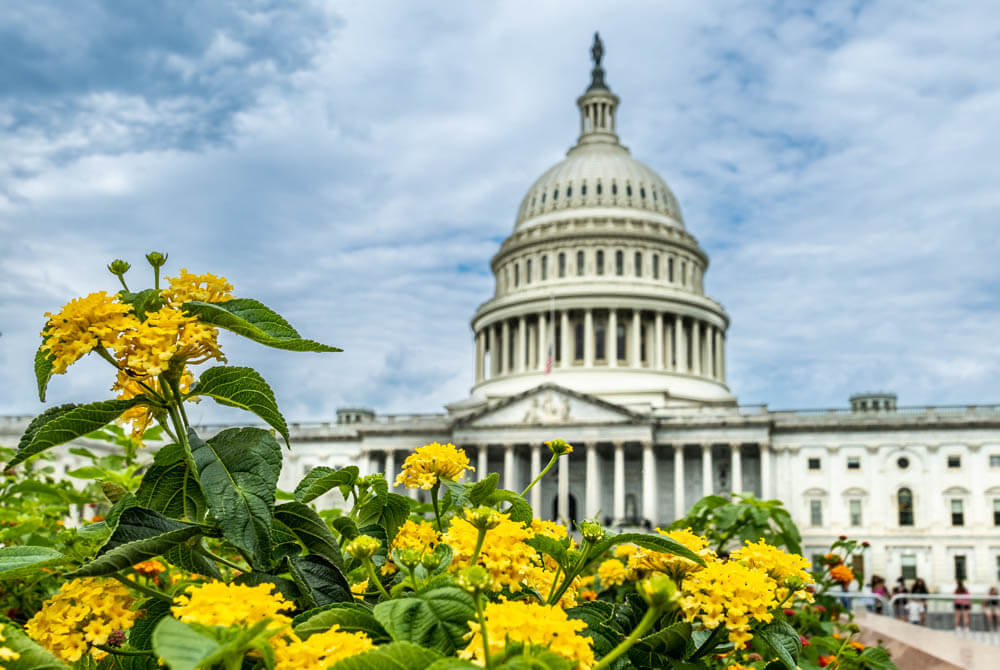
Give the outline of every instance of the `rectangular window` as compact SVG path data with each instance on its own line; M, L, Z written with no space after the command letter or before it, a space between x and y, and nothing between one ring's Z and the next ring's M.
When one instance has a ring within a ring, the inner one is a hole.
M526 283L531 283L532 279L532 260L528 259L526 262Z
M660 279L659 255L654 253L652 263L652 271L654 279Z
M995 526L1000 526L1000 498L994 498L993 501L993 517Z
M810 470L817 471L821 469L821 459L819 458L812 457L807 459L808 469Z
M812 526L822 526L823 522L822 517L822 502L819 500L810 500L810 522Z
M855 456L847 457L847 470L860 470L861 466L860 457Z
M955 581L960 581L958 580L967 581L967 557L962 554L958 554L953 557L954 561L954 577Z
M849 501L850 526L858 527L862 525L862 509L861 500L853 499Z
M634 258L635 274L638 278L642 276L642 252L635 252Z
M961 457L958 455L952 455L947 457L947 468L961 468Z
M951 511L951 520L953 526L964 526L964 518L963 501L960 499L953 499L950 501Z
M686 261L682 261L680 265L680 277L682 285L686 285L686 281L687 279L686 274L687 270Z
M647 333L645 325L640 325L640 362L644 363L648 363L647 344Z
M574 336L575 343L574 359L581 362L584 358L584 327L582 323L576 323L574 330Z
M520 276L519 268L519 264L514 264L514 285L515 287L519 286Z
M560 253L558 257L558 276L561 278L565 277L566 273L566 258L565 253Z
M605 322L600 320L595 322L595 359L599 361L604 361L606 357L607 330Z
M616 251L615 258L615 271L616 275L620 276L624 274L624 263L623 252L619 250L620 251Z
M668 258L667 267L668 281L672 283L674 282L674 261L673 257Z
M604 274L604 252L600 250L596 252L596 272L599 276Z
M585 257L583 251L578 251L576 259L576 272L578 276L582 276L584 274L585 264Z
M556 362L562 362L562 336L561 325L557 324L554 330L554 358Z
M548 256L544 254L541 258L541 275L540 280L547 280L547 262Z
M913 580L917 578L917 561L915 555L903 555L901 558L901 575L904 580Z
M616 341L616 353L618 361L624 361L626 358L626 333L624 324L618 324L617 326Z
M989 464L991 468L1000 468L1000 454L991 454L989 457Z

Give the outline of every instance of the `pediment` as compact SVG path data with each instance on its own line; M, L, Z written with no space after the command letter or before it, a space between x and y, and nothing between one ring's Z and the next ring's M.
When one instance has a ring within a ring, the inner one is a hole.
M600 399L552 384L546 384L506 399L495 405L463 418L460 424L467 427L490 426L591 424L632 423L638 416L629 410Z

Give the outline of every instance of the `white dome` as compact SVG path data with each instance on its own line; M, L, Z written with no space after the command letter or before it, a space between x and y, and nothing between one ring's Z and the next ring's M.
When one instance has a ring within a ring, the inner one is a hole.
M575 209L588 209L580 215L592 214L594 208L629 210L641 210L643 217L662 221L683 229L683 220L676 198L662 179L650 168L632 157L627 148L616 142L580 143L572 148L565 159L552 167L536 180L523 199L518 212L515 230L520 230L549 219L551 214L572 216ZM628 215L621 211L617 216Z

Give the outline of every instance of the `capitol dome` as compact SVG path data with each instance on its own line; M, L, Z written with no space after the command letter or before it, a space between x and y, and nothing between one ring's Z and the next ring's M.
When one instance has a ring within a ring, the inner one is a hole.
M734 403L725 381L725 336L730 321L721 305L703 294L708 258L685 226L677 200L662 178L634 157L620 142L615 127L619 99L605 83L601 40L595 35L590 87L576 100L580 113L579 137L564 159L544 172L528 190L518 209L514 229L490 263L496 280L494 296L479 307L471 323L477 341L472 397L454 408L468 409L551 383L627 406L648 407Z

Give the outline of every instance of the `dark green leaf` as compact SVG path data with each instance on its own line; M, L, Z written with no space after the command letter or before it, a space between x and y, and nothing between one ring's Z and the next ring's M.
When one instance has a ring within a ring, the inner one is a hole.
M202 372L197 383L187 396L209 396L222 405L231 406L252 412L278 431L288 446L289 442L288 429L284 418L280 413L272 390L262 376L251 368L245 367L216 366Z
M346 658L329 667L329 670L424 670L441 656L435 652L407 642L392 642L363 653Z
M233 583L251 586L256 586L267 583L272 585L274 591L280 593L287 600L294 602L301 596L300 591L297 585L292 581L283 577L257 570L241 574L233 580Z
M348 582L341 571L327 559L321 556L315 554L302 557L292 557L288 559L289 570L294 581L300 590L302 599L307 607L316 607L338 602L353 602L353 596Z
M50 409L32 421L21 440L16 456L4 467L8 469L14 467L28 458L49 448L72 440L88 433L114 420L127 410L146 402L144 395L129 399L101 401L84 405L66 405Z
M868 647L860 653L859 658L865 661L866 665L870 666L876 670L896 670L897 666L893 662L890 657L888 652L883 647Z
M339 352L341 349L301 338L296 330L280 316L256 300L248 299L234 299L228 301L213 303L194 301L186 303L182 307L185 312L198 317L200 321L226 329L264 345L286 350L320 352Z
M9 546L0 548L0 580L19 579L33 575L40 568L59 564L64 562L68 559L57 551L46 547L30 546Z
M17 660L3 660L3 666L8 670L70 670L70 666L65 664L31 639L19 628L13 625L0 622L0 628L3 634L4 640L1 645L21 655Z
M724 625L719 625L714 629L710 630L701 630L693 631L692 636L692 640L696 647L695 651L688 657L691 660L697 659L714 652L720 644L726 640L727 630Z
M551 557L561 566L565 569L567 562L567 558L566 547L559 541L549 537L541 535L537 535L526 541L526 544Z
M350 517L342 516L334 519L331 523L334 529L341 534L343 541L348 541L353 539L359 535L360 533L356 524Z
M770 624L756 631L754 636L763 640L769 649L785 666L789 670L796 670L798 657L802 648L801 639L797 631L785 620L775 620Z
M55 359L53 355L40 347L36 352L34 360L34 368L36 376L39 399L41 402L45 402L47 385L50 380L53 373L53 364Z
M472 505L481 505L497 489L499 482L499 473L491 473L480 481L468 486L468 497Z
M385 530L387 537L391 538L395 536L400 526L405 522L409 515L410 509L410 499L404 496L390 492L387 496L386 503L382 510L378 524Z
M668 656L680 658L683 654L691 637L692 629L691 624L685 621L679 621L639 640L659 652Z
M206 505L203 495L197 481L191 472L184 457L183 447L176 444L170 444L163 447L157 452L154 461L145 474L135 495L142 505L173 518L196 521L202 518Z
M334 625L347 632L362 632L366 634L377 644L391 639L383 627L375 618L370 609L362 604L345 602L332 604L300 615L293 620L293 626L296 633L302 640L313 634L327 631Z
M170 564L181 568L190 572L222 580L222 575L215 561L198 552L188 544L178 544L167 551L164 556Z
M308 551L325 557L340 569L344 568L343 559L338 542L328 527L310 506L296 502L291 502L280 505L275 508L275 520L282 523L285 527L303 546Z
M469 632L468 622L476 617L476 613L473 599L467 592L455 586L440 586L409 596L381 602L375 606L374 613L375 617L395 640L412 642L435 650L445 655L453 655L457 650L466 647L465 635Z
M644 548L664 553L668 553L690 559L700 565L704 565L704 560L694 552L683 545L667 537L638 533L624 533L606 538L591 549L589 555L593 561L614 546L625 543L632 543Z
M358 478L359 470L357 466L349 466L337 470L324 466L319 466L311 469L300 482L294 491L295 499L299 502L309 502L324 494L335 487L352 485Z
M218 521L226 539L249 555L257 568L269 566L271 550L270 540L275 491L281 464L281 448L271 433L259 428L235 428L223 431L206 441L201 440L193 430L189 429L189 439L201 486L208 508Z
M152 635L152 646L157 655L165 661L171 670L197 670L201 664L219 651L223 646L214 639L193 629L188 625L171 617L164 617L157 624Z
M530 523L535 516L530 505L524 498L517 493L503 489L498 489L488 496L484 504L492 506L502 502L510 503L509 507L502 509L503 513L508 513L510 520L519 522Z
M131 305L136 316L143 323L146 319L148 313L157 311L164 306L160 291L154 288L149 288L136 293L132 293L124 290L118 293L122 302Z
M169 616L172 603L156 598L152 598L143 602L139 609L144 613L141 617L137 618L128 633L128 640L129 646L135 649L152 649L152 635L156 626L163 617Z

